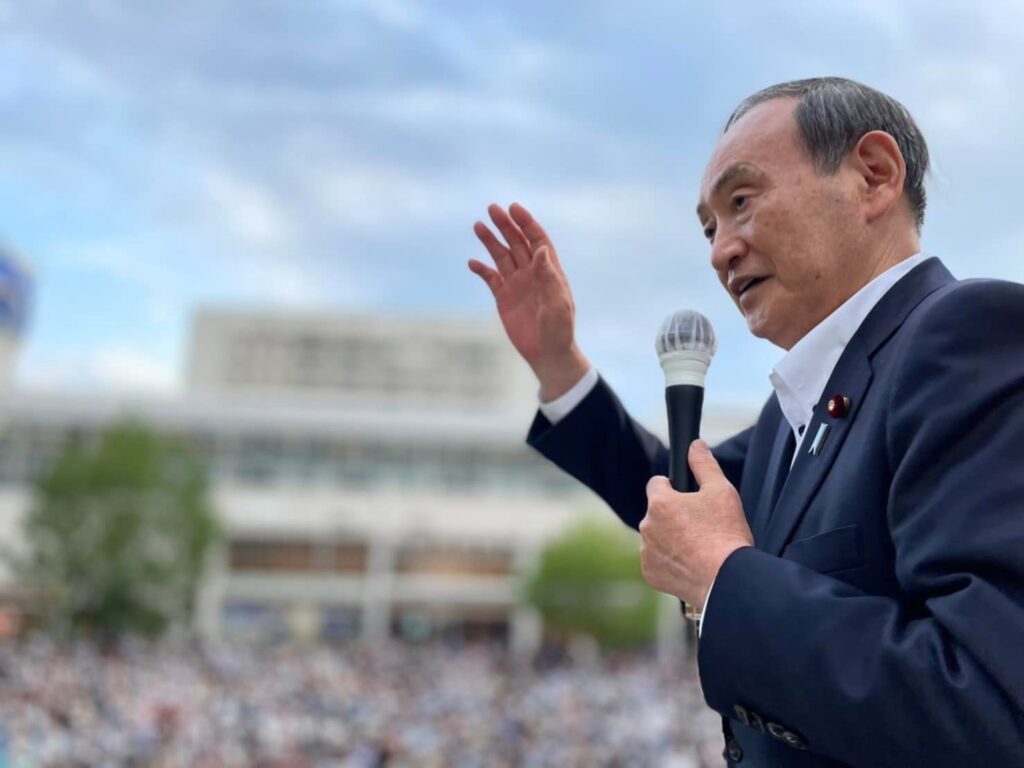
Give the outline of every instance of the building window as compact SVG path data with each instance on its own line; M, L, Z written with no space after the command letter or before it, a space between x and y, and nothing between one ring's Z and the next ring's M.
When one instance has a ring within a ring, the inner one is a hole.
M467 576L509 576L513 570L513 557L509 549L458 547L442 545L410 545L400 549L396 558L396 572L404 574L417 574Z
M314 569L314 560L313 545L308 542L276 542L245 540L235 540L230 545L229 559L231 571L309 571Z

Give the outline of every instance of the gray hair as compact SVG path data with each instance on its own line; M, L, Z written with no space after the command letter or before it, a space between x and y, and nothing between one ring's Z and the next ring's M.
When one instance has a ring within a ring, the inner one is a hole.
M748 111L760 103L782 97L798 97L794 115L805 147L819 173L830 175L837 172L842 161L865 133L876 130L884 131L894 138L903 157L906 167L904 186L919 231L923 223L926 204L924 177L929 169L929 153L924 137L907 109L899 102L883 93L855 81L837 77L823 77L786 82L768 87L744 99L735 109L726 124L723 134Z

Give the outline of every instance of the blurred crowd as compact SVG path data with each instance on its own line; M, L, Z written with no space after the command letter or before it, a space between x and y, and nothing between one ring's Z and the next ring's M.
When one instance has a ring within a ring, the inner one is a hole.
M704 705L692 662L665 667L647 656L603 657L521 665L501 650L484 647L445 648L391 645L367 649L315 647L256 648L221 645L124 643L103 653L90 645L61 650L44 639L0 649L0 766L7 768L66 766L264 766L268 768L443 766L447 768L586 766L697 768L723 765L720 719Z

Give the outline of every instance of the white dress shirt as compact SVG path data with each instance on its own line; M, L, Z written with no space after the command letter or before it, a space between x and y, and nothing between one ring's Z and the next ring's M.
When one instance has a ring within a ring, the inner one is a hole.
M928 258L927 254L919 253L902 261L874 278L799 340L775 365L769 375L769 380L777 396L781 410L794 433L796 442L791 467L807 431L803 428L810 422L813 407L819 400L827 383L847 344L869 313L890 288L916 266ZM598 381L597 371L592 367L576 385L554 401L539 404L541 412L553 424L565 417L588 395ZM713 581L705 600L698 628L699 637L713 585Z

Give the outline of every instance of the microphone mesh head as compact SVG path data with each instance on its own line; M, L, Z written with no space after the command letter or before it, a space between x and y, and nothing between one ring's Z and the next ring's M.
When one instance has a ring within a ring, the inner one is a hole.
M662 323L656 338L656 350L659 357L671 353L691 351L706 355L709 360L715 354L717 347L715 335L710 321L701 313L688 309L675 312Z

